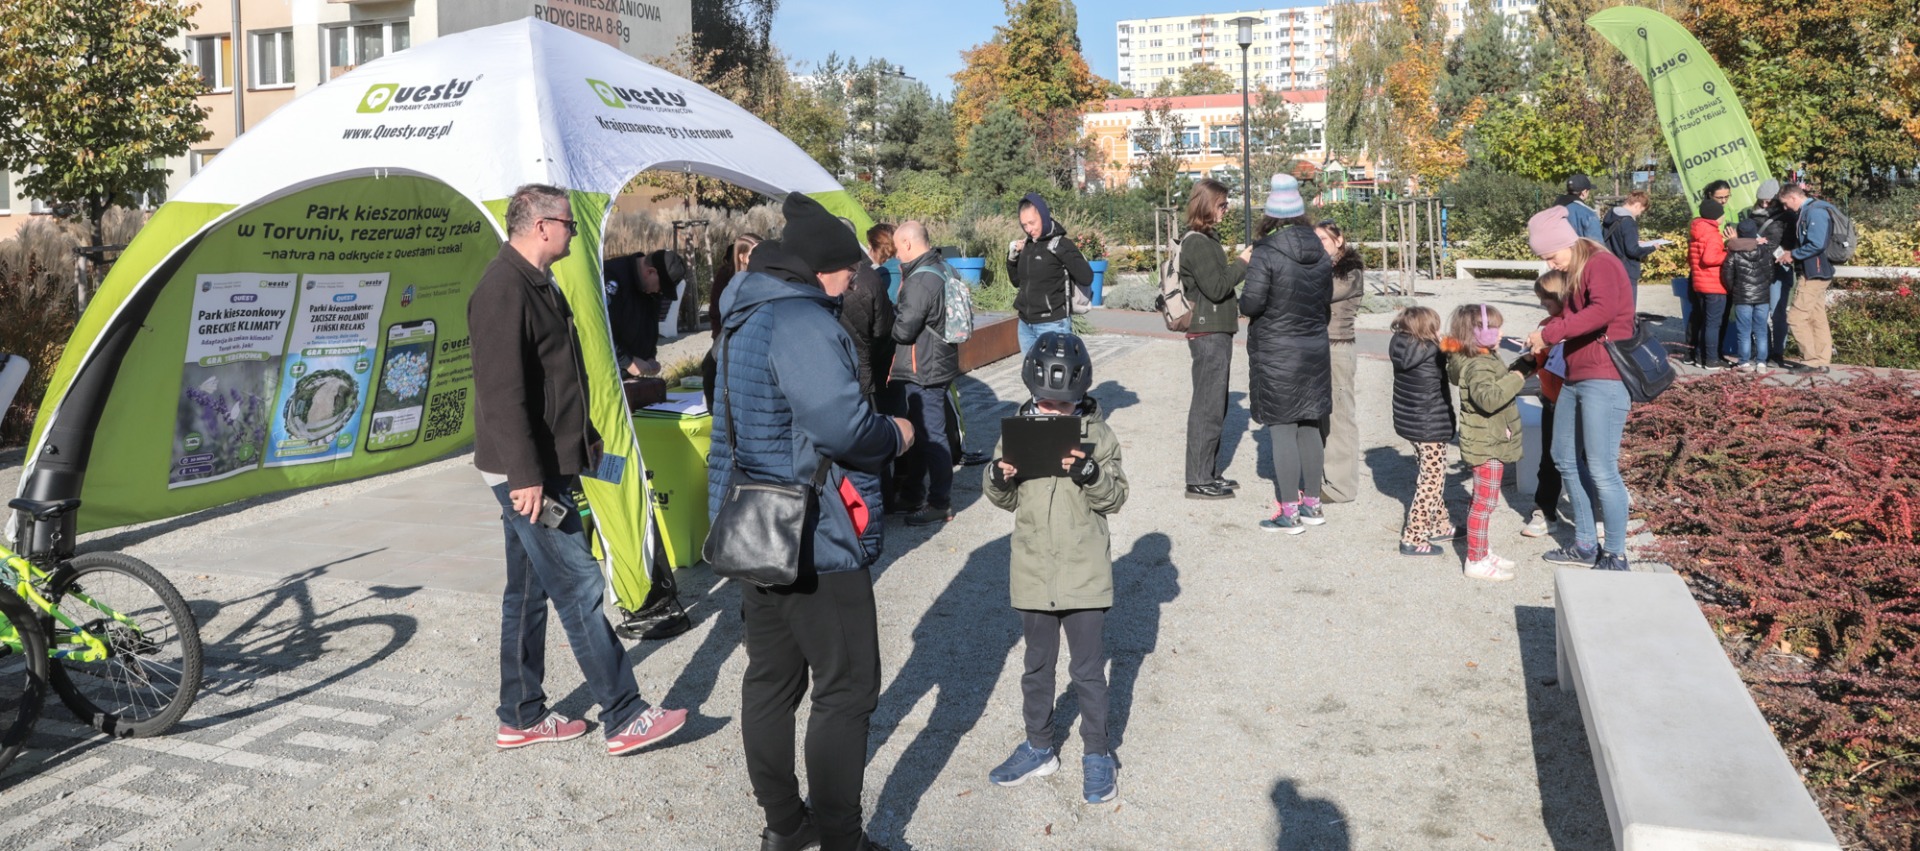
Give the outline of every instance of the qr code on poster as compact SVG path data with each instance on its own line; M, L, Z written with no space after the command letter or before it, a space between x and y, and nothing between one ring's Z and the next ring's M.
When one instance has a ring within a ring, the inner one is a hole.
M425 440L430 441L443 437L455 435L459 432L466 418L468 388L462 387L432 397L429 404Z

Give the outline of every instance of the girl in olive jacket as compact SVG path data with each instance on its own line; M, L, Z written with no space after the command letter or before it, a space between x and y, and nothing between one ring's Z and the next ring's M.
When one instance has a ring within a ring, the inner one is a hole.
M1497 308L1484 304L1458 306L1450 318L1447 346L1454 353L1448 364L1449 379L1460 391L1459 445L1462 459L1474 472L1474 500L1468 523L1467 577L1493 581L1511 581L1513 563L1490 552L1487 529L1500 501L1504 464L1519 462L1523 454L1523 430L1516 399L1525 381L1525 373L1511 370L1494 351L1499 342L1503 319Z

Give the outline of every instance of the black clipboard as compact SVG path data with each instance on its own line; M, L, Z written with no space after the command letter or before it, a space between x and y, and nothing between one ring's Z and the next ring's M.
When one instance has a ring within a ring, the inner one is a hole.
M1015 467L1020 478L1032 478L1067 475L1061 463L1080 444L1081 419L1074 415L1029 415L1003 418L1001 424L1002 442L1005 461Z

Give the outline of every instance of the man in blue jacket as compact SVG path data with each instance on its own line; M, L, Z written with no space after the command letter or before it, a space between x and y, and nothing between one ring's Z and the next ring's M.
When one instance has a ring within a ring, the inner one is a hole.
M741 725L749 780L767 819L761 848L792 851L818 846L829 851L863 851L876 847L863 835L861 799L870 716L878 701L880 673L875 606L868 566L873 559L859 541L866 510L847 503L841 470L831 469L805 523L799 580L780 588L741 588L748 665L743 679ZM710 516L716 514L734 471L762 482L810 482L823 463L878 474L884 462L911 447L915 434L907 421L878 414L860 390L854 345L835 315L863 252L853 234L815 200L794 192L784 202L786 224L782 240L763 242L754 250L747 274L725 290L709 463ZM812 810L803 801L794 771L794 714L812 681L812 704L805 756Z
M1832 207L1828 202L1810 198L1802 185L1794 184L1781 190L1778 197L1783 206L1797 215L1797 244L1790 252L1783 249L1776 251L1776 259L1784 266L1796 261L1801 264L1801 279L1793 291L1787 318L1792 335L1799 346L1802 356L1800 364L1790 370L1795 374L1828 373L1833 350L1826 305L1826 292L1834 273L1834 265L1824 257L1832 227Z

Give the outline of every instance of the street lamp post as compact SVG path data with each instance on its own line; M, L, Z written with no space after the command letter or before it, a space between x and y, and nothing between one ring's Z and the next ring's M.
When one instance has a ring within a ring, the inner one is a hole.
M1246 244L1252 245L1253 239L1252 193L1253 181L1250 166L1251 131L1250 122L1250 90L1248 73L1249 65L1249 49L1253 40L1252 27L1261 20L1250 16L1242 16L1231 21L1237 28L1237 41L1242 53L1242 67L1243 115L1241 140L1243 156L1242 177Z

